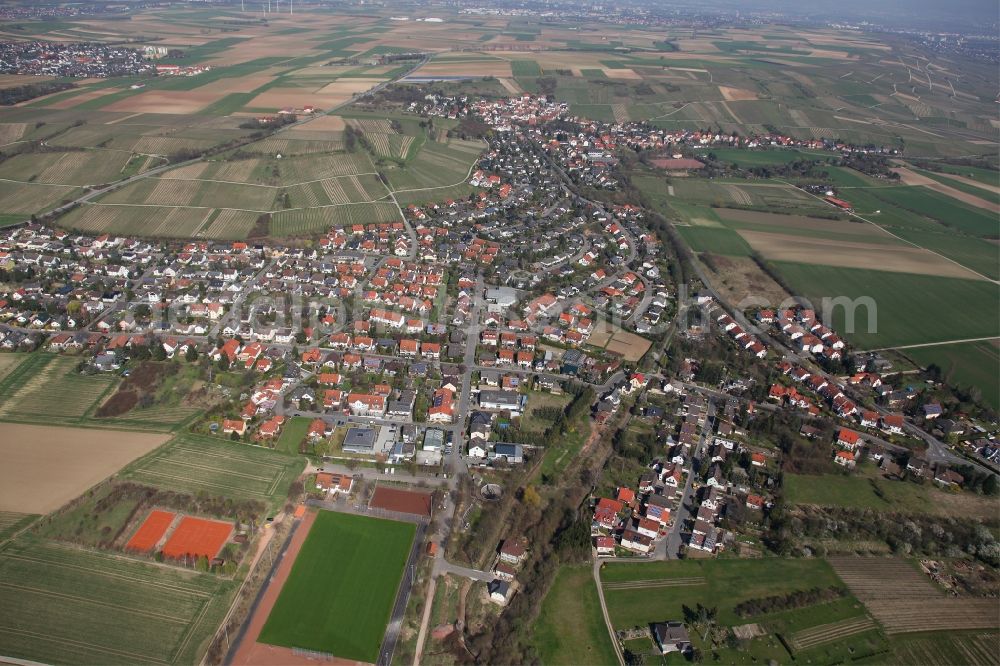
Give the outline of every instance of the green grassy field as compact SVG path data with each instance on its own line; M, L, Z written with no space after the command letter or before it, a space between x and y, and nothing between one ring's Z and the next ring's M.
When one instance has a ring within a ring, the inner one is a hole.
M957 234L952 230L934 231L896 230L897 235L924 248L931 250L992 279L1000 279L1000 254L998 254L997 245L992 242L975 237Z
M720 228L689 226L678 226L677 230L695 252L708 252L732 256L750 256L752 252L750 245L736 232L727 228Z
M527 410L520 419L519 426L521 430L543 432L553 421L535 414L539 409L552 408L564 409L572 400L572 395L568 394L557 395L546 392L529 392Z
M281 434L275 446L275 450L285 453L296 455L299 453L299 446L304 439L308 431L312 419L307 417L292 417L283 427Z
M258 639L264 643L326 652L342 658L375 663L415 533L413 524L324 511L320 511Z
M18 610L0 614L0 641L5 655L44 663L159 664L197 664L230 604L238 582L220 576L122 558L116 554L81 549L24 535L10 544L0 553L0 607Z
M914 168L913 170L938 182L965 193L978 197L995 204L1000 202L1000 194L982 187L977 184L972 184L931 171ZM984 186L991 183L983 182Z
M273 509L286 497L290 485L304 468L301 459L258 447L185 433L126 467L121 473L122 477L155 486L195 494L199 492L264 501Z
M8 538L24 527L29 524L39 516L35 514L28 514L6 511L0 511L0 541Z
M605 626L590 565L562 566L545 598L538 618L534 627L534 641L542 663L549 665L610 664L615 662L616 656Z
M904 187L895 187L879 188L872 191L873 195L882 200L905 210L937 220L944 225L975 236L986 237L997 237L1000 226L996 214L964 204L946 195L921 187Z
M781 262L772 263L797 294L807 297L820 311L823 297L873 298L877 307L874 331L869 331L868 312L866 308L858 308L852 333L845 324L845 308L839 307L834 310L831 326L852 343L863 349L1000 335L1000 306L996 285L989 282L869 270L854 269Z
M685 619L684 608L694 609L698 603L717 610L717 624L728 627L756 621L767 633L739 647L724 647L713 649L703 644L701 636L689 627L694 644L705 654L716 653L718 663L735 664L763 663L771 659L781 663L790 662L792 656L777 638L779 634L787 639L798 632L834 621L867 617L863 605L850 595L834 601L785 612L740 617L734 611L735 606L743 601L818 587L842 586L841 581L826 561L813 559L713 560L690 559L648 563L609 563L602 568L601 577L608 611L615 629L625 629L661 621ZM850 656L854 658L885 651L885 638L876 630L869 630L796 652L794 658L805 663L840 663ZM662 587L642 587L642 581L658 584ZM641 586L622 589L621 584Z
M830 155L821 153L808 153L793 149L767 150L751 150L732 148L712 148L709 152L714 155L716 159L726 164L736 164L741 167L753 167L786 164L801 160L827 159Z
M995 341L981 341L977 342L917 348L902 350L907 356L922 366L934 363L941 367L948 383L962 388L975 387L980 391L983 401L1000 411L1000 383L997 378L1000 374L1000 349Z
M0 420L53 424L77 424L84 421L114 385L114 380L108 376L83 376L76 371L77 359L41 352L27 356L0 381Z
M828 474L822 476L786 474L784 478L785 498L791 504L809 504L864 509L872 509L905 513L924 513L960 517L981 516L988 517L994 513L995 502L972 493L950 493L929 485L920 485L907 481L884 480L873 465L866 465L853 475Z

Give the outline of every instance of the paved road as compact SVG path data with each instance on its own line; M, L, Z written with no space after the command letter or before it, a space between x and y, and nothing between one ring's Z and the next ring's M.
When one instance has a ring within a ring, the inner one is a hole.
M701 435L698 446L692 453L686 482L684 486L674 519L674 523L668 535L659 543L654 555L655 559L678 559L683 542L683 527L686 521L690 521L695 514L695 508L693 486L695 475L700 473L703 457L708 449L708 442L714 431L714 425L716 410L714 400L711 396L708 401L706 422L702 429Z
M497 577L491 573L461 566L449 562L442 556L435 559L434 570L435 576L446 574L454 575L488 583Z

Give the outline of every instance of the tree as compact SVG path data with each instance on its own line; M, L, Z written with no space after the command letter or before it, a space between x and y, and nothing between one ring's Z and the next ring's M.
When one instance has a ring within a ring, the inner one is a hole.
M191 344L193 345L189 345L185 355L185 357L188 362L193 362L198 361L199 353L195 345Z
M524 490L522 499L528 505L536 509L541 506L541 497L533 485L528 485Z
M217 364L219 369L224 372L229 370L230 364L230 360L226 354L222 354L219 359Z
M982 488L983 493L988 496L996 496L1000 491L1000 484L996 475L994 474L989 474L983 483Z

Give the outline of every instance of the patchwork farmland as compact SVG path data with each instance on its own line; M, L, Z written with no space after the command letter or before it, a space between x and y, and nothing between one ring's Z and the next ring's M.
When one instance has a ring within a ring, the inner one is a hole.
M92 551L26 536L11 542L0 554L0 606L18 611L6 613L0 619L0 640L7 656L49 663L89 662L107 664L187 664L197 662L228 608L237 582L217 576L127 559L112 553Z

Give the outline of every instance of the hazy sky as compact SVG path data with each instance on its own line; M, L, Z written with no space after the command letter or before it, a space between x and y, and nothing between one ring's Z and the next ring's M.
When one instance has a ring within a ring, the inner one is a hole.
M985 29L1000 21L1000 3L996 0L705 0L702 6L713 6L754 11L771 9L790 13L807 14L820 14L831 17L843 15L845 19L869 18L880 22L894 18L908 23L941 20L978 25ZM654 0L655 5L664 6L663 0Z

